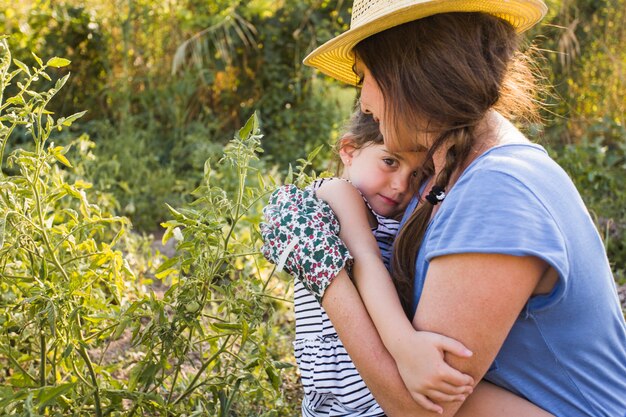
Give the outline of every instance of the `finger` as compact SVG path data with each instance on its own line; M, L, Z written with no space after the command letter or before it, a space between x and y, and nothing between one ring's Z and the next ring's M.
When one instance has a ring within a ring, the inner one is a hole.
M474 386L474 380L469 374L465 374L454 368L450 366L446 363L443 363L440 368L440 381L456 386L461 387Z
M414 400L423 408L428 411L434 412L439 414L443 413L443 408L437 404L433 402L425 396L421 394L417 393L411 393Z
M450 395L439 391L433 390L429 390L425 392L426 395L431 401L439 403L452 402L462 402L467 398L467 394L454 395Z
M458 385L449 383L445 381L438 381L438 383L432 385L427 389L430 390L440 392L444 394L453 396L458 395L470 395L473 391L473 385Z
M456 340L442 335L438 335L438 339L439 347L444 351L460 357L470 357L474 354L464 345Z

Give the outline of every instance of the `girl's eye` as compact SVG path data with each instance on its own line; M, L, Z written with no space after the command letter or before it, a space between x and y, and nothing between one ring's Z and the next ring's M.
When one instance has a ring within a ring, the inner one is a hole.
M389 158L384 158L383 161L386 165L390 166L394 166L395 165L397 161L395 159Z

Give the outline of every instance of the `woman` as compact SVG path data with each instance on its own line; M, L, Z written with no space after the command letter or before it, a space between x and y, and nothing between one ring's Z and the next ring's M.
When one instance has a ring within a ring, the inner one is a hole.
M418 183L422 190L407 211L400 234L395 242L393 275L399 293L416 329L439 333L458 340L475 353L470 359L446 355L447 363L478 380L485 379L518 395L557 416L626 416L626 325L616 296L614 282L600 238L573 183L540 146L531 143L497 109L514 110L532 101L523 91L528 84L517 51L517 34L536 23L546 11L542 0L484 1L458 0L355 1L350 30L316 49L304 62L342 81L361 84L361 109L377 119L387 147L394 151L426 150L429 155ZM430 415L409 403L411 389L420 383L410 379L416 361L409 353L392 359L382 346L353 283L342 270L333 280L319 284L322 304L364 380L388 415ZM466 402L443 403L443 415L481 415L489 400L490 385L479 385ZM498 403L503 415L517 415L505 403ZM365 286L368 276L355 276L357 287Z

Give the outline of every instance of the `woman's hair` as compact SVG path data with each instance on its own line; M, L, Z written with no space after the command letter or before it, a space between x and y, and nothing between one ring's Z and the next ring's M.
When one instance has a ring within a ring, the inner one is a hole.
M392 28L361 41L354 49L357 56L369 70L381 89L385 104L385 122L392 130L386 142L406 149L424 143L424 139L418 142L419 136L428 134L435 138L417 180L419 185L434 174L432 155L445 144L449 146L445 159L445 166L434 181L435 185L446 188L454 172L463 166L474 144L476 127L490 109L495 108L509 117L535 114L533 97L534 89L533 77L518 50L518 35L509 23L492 15L481 13L447 13L427 17ZM416 257L432 212L433 204L419 204L399 233L394 249L393 272L394 282L407 315L411 314ZM414 137L401 137L398 132L406 132L409 127Z

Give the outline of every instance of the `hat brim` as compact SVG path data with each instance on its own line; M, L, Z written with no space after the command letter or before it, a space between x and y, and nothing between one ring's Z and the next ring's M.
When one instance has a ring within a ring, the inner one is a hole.
M540 21L546 14L547 8L542 0L425 0L413 2L407 6L377 17L358 27L349 30L328 41L309 54L304 60L304 64L315 68L327 75L348 84L357 85L358 80L353 70L354 60L353 47L362 40L372 35L402 24L436 14L450 12L482 12L497 16L511 23L518 33L524 32Z

